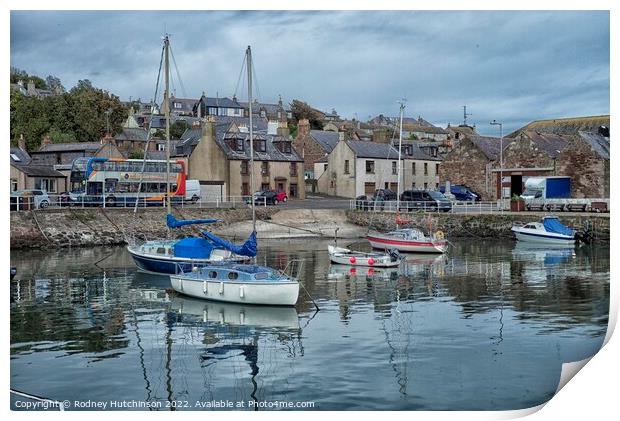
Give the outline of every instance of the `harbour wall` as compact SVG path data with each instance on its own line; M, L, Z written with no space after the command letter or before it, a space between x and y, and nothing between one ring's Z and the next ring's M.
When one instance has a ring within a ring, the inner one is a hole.
M427 228L429 224L429 215L433 232L441 229L448 237L461 238L514 238L511 229L514 224L522 224L538 221L544 216L549 214L538 212L504 212L506 213L480 214L449 214L439 213L427 214L423 213L401 214L401 219L411 221L412 226ZM610 214L560 213L556 214L564 225L582 231L587 227L593 236L595 242L604 244L610 242ZM392 230L396 228L395 213L376 213L351 210L347 212L347 220L359 226L369 227L382 231Z
M10 245L11 249L28 248L89 246L122 244L134 240L165 238L168 234L165 222L166 210L161 208L139 209L135 215L132 209L75 209L65 209L10 212ZM281 209L269 207L256 209L258 238L333 237L336 227L340 238L364 238L369 226L382 231L396 228L394 213L373 213L350 210L325 210ZM512 238L511 228L514 223L524 223L539 220L543 214L531 212L497 214L431 214L432 231L440 230L450 237L487 238ZM208 226L209 231L236 239L246 238L251 230L251 209L185 209L175 209L174 215L180 219L217 218L221 221ZM597 243L610 243L610 215L583 214L558 214L564 224L581 230L588 225ZM190 226L170 231L175 238L198 234L204 227ZM428 214L408 214L401 217L412 221L413 226L428 227Z

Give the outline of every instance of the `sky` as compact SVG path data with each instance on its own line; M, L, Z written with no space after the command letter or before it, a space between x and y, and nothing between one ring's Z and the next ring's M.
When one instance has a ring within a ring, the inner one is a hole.
M257 85L255 95L261 102L276 103L280 94L286 103L298 98L323 111L336 110L342 117L366 120L380 114L396 117L400 98L407 99L406 116L423 118L441 127L463 123L463 105L467 105L468 123L475 124L480 134L499 135L499 127L488 125L491 120L503 122L505 134L538 119L610 114L610 24L608 11L313 11L10 11L10 64L31 74L59 77L67 90L83 79L88 79L97 87L110 91L124 100L153 98L160 61L163 33L169 33L176 66L172 65L173 93L178 97L200 98L201 93L247 99L245 79L239 77L246 47L251 44Z

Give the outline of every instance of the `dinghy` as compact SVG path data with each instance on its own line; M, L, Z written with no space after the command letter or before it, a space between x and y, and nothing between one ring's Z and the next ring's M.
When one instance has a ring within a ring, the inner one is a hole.
M354 251L344 248L328 245L328 251L330 260L334 263L357 266L382 267L394 267L400 265L401 257L397 250L390 250L386 253L374 252L369 253L358 251Z

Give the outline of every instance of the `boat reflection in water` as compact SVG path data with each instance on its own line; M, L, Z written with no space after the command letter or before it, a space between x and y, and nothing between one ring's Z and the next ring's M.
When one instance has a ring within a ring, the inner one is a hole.
M557 265L568 262L571 259L576 257L575 246L541 244L522 242L517 242L512 250L513 260L519 261L540 262L546 265Z
M295 307L286 306L259 306L218 302L191 298L174 294L170 299L170 308L186 322L194 322L235 326L253 326L259 328L270 328L299 329L298 315Z

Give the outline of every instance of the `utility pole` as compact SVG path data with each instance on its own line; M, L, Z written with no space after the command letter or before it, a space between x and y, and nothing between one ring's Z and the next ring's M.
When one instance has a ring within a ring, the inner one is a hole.
M502 205L501 209L503 213L503 123L493 120L489 125L498 125L500 129L500 179L499 198Z

